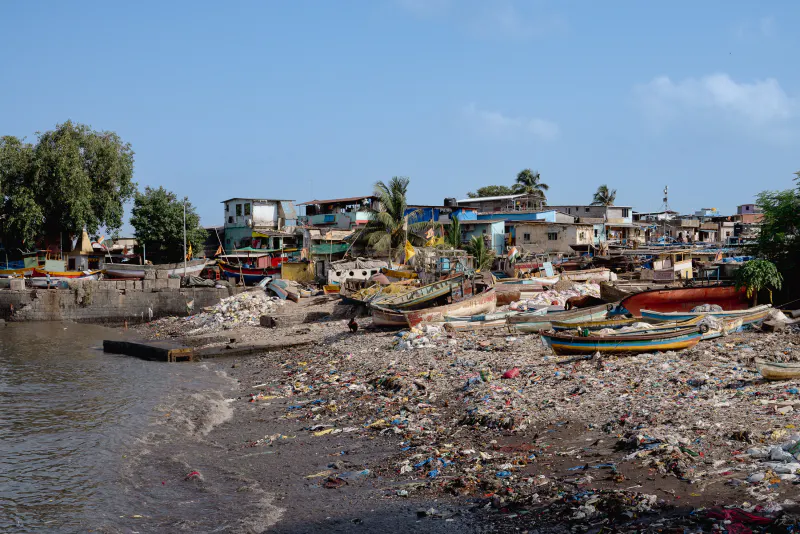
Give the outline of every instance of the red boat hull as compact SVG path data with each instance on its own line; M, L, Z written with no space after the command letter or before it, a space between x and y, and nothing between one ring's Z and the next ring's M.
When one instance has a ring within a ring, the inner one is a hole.
M686 312L697 306L705 304L715 304L721 306L726 311L748 309L750 305L745 288L737 289L733 286L713 286L709 287L687 288L675 288L650 290L632 295L622 300L620 305L639 318L642 309L664 312Z

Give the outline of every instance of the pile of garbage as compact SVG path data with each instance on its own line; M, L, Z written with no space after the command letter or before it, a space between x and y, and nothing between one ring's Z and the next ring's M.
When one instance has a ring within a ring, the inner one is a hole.
M274 313L276 308L286 304L280 298L268 296L263 290L256 289L223 299L215 305L204 309L201 313L187 317L185 321L196 328L188 332L187 335L209 332L222 329L228 329L243 326L258 326L260 316Z
M408 331L401 331L396 334L391 344L395 350L412 350L416 349L436 346L435 340L442 337L443 333L442 327L435 325L423 325L419 327L415 327Z
M703 304L695 307L691 309L691 312L699 313L718 312L722 312L723 308L721 306L714 304Z
M279 428L253 434L254 441L278 430L335 446L337 436L347 435L349 440L386 438L394 453L369 467L370 476L397 481L386 497L432 496L442 493L469 496L485 511L522 530L562 521L577 532L602 524L612 531L643 522L696 529L697 523L726 525L758 520L773 526L791 516L800 464L800 387L795 384L766 382L751 363L754 355L792 360L800 358L800 339L793 333L736 332L680 352L662 352L621 357L609 355L589 359L553 357L536 336L513 337L490 329L446 335L441 325L428 325L394 334L364 330L351 335L340 322L323 327L319 345L289 350L238 364L234 373L247 379L249 399L284 409ZM576 284L570 296L580 295L580 290L597 284ZM711 315L705 319L712 328L720 321ZM684 515L684 503L696 511Z
M783 444L766 447L756 447L748 449L747 453L751 458L761 460L760 464L756 464L757 470L748 477L747 481L757 483L777 477L781 481L789 481L793 482L799 479L800 467L800 434L793 434Z
M560 290L552 289L544 291L529 299L514 302L510 305L510 309L517 311L525 311L552 305L563 307L568 299L574 297L590 296L600 298L600 287L598 283L590 281L582 283L573 283L569 289Z

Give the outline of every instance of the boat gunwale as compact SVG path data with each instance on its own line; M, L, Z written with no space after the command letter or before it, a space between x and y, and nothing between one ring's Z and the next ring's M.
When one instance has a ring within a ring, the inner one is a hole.
M612 335L576 336L553 332L548 332L540 334L544 338L554 339L565 342L579 342L589 340L600 342L605 341L612 345L615 340L636 341L652 341L669 339L691 335L696 333L700 335L703 334L699 327L688 327L675 330L670 332L650 334L624 335L626 336Z

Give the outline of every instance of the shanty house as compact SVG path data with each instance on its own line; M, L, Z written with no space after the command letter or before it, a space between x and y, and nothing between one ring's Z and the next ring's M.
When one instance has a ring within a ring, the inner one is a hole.
M351 229L355 227L365 225L369 220L369 209L379 209L380 202L377 196L372 195L323 200L312 200L298 205L305 208L305 214L298 217L298 223L304 226L336 228L341 229Z
M585 223L554 223L546 222L526 221L524 222L510 223L511 237L512 243L523 251L537 253L554 253L571 254L575 251L570 245L577 245L584 246L593 244L593 225Z
M284 241L292 241L294 236L293 231L297 218L293 200L238 198L232 198L222 202L224 206L224 228L225 238L224 247L226 251L247 247L263 249L283 249L289 244Z

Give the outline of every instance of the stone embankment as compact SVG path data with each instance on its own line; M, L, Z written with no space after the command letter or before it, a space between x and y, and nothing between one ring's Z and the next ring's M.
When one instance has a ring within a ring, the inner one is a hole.
M141 322L164 316L187 316L241 291L236 288L181 288L179 278L136 281L89 281L75 282L67 289L0 289L0 319L16 321L69 321L117 323L127 321L132 323Z

